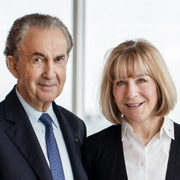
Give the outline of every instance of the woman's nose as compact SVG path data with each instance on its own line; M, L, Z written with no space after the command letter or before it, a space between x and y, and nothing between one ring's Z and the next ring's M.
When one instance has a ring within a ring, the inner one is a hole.
M125 95L126 98L132 99L138 95L138 86L137 88L136 84L132 83L130 83L127 85L127 89Z

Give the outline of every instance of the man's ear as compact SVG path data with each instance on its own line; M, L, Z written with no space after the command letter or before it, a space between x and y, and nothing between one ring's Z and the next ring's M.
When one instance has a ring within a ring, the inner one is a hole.
M19 74L17 66L17 62L18 63L13 56L7 56L7 64L10 71L14 77L18 79L19 78Z

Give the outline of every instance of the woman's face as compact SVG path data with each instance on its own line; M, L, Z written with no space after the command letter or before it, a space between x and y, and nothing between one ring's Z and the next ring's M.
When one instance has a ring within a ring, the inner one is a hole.
M152 113L156 105L158 100L158 96L157 87L155 81L149 76L144 74L140 68L137 68L136 74L135 77L119 77L119 79L115 79L113 83L113 93L117 106L122 113L125 117L127 121L131 124L131 122L140 122L148 120L153 120L151 119L156 117Z

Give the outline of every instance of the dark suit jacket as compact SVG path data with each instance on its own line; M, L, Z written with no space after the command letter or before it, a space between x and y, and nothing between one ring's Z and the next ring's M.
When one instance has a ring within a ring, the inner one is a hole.
M26 113L15 93L15 87L0 104L0 180L53 180L51 173L44 156L39 143ZM59 122L65 142L69 156L71 164L74 177L75 180L87 180L87 177L81 161L81 146L83 142L86 135L86 129L83 121L67 110L57 105L53 102L53 108ZM78 140L76 142L75 138Z
M83 146L82 151L82 156L85 169L90 180L127 180L127 176L124 158L121 137L121 124L116 126L112 126L106 129L87 138ZM170 152L167 171L166 176L166 180L180 180L180 125L174 123L175 131L175 140L171 140Z

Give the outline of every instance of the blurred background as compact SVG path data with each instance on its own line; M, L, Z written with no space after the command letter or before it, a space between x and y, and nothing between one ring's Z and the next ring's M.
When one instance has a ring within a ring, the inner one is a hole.
M35 13L41 13L53 15L61 19L68 28L74 39L74 48L70 55L67 71L67 80L62 94L56 99L56 103L72 111L85 121L87 128L88 135L96 132L112 124L102 116L99 110L98 96L99 88L99 83L103 66L105 62L105 55L108 50L116 46L127 39L132 39L143 38L148 40L157 47L165 60L177 89L178 97L180 97L180 66L180 0L65 0L53 0L49 1L39 0L28 0L24 1L20 0L1 0L0 11L0 100L1 102L16 83L16 79L12 76L6 67L5 60L3 53L8 32L15 19L26 14ZM168 116L176 122L180 124L180 101L178 100L176 107Z

